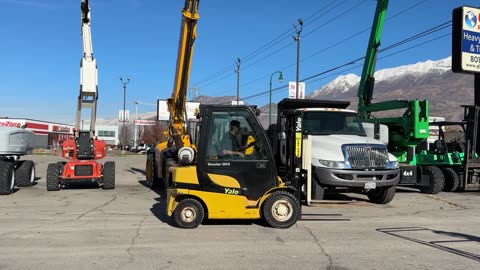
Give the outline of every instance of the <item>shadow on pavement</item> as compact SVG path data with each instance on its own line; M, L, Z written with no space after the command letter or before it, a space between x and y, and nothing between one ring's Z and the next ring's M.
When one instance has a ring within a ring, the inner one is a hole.
M377 229L377 231L393 236L427 246L454 254L480 262L480 255L458 249L445 246L444 244L452 243L467 242L473 241L474 242L480 242L480 237L461 233L436 230L426 228L418 227L400 227L396 228L381 228ZM428 232L443 236L451 237L457 239L448 240L430 241L426 241L421 239L417 236L416 238L404 235L410 232Z

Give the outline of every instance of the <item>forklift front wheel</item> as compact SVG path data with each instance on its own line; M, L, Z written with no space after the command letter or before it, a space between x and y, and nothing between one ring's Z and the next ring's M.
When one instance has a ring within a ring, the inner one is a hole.
M187 198L179 202L173 213L173 220L178 227L188 229L192 229L198 227L204 219L204 210L202 205L195 199L191 198Z
M300 215L300 206L298 201L291 193L284 191L276 191L269 196L266 200L263 205L263 216L267 223L271 226L275 228L288 228L295 224L298 219Z

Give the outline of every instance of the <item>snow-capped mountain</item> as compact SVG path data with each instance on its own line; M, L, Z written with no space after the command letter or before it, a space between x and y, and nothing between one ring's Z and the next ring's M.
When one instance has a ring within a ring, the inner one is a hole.
M454 73L451 72L451 57L436 61L429 61L380 70L375 73L375 86L373 94L373 102L392 100L428 100L430 116L442 116L449 120L459 120L463 118L463 109L459 106L467 104L473 104L473 95L474 91L473 86L474 76ZM350 76L342 76L334 80L306 97L308 98L321 99L347 100L351 102L350 108L356 110L358 101L357 96L360 78L355 75Z

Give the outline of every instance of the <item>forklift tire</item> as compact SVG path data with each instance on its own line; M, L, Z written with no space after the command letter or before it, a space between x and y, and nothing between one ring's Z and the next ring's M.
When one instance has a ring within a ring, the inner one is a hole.
M15 181L17 186L22 187L28 187L32 186L35 182L35 167L34 162L29 160L26 160L21 163L21 165L17 167L15 175Z
M160 186L160 182L156 174L155 164L151 159L147 158L146 167L146 183L149 188L153 190L159 188Z
M435 166L426 166L422 167L423 176L424 175L428 176L429 180L429 185L427 186L419 186L420 191L421 193L430 194L436 194L442 191L444 187L445 182L445 178L441 169Z
M446 167L448 168L443 168L443 172L445 177L445 183L444 188L443 190L447 192L455 192L458 188L460 184L460 179L458 175L454 169L450 168Z
M9 162L0 162L0 195L8 195L12 193L14 188L15 182L15 169L13 163Z
M115 189L115 162L111 161L108 161L107 163L106 161L103 167L103 182L102 187L104 190Z
M271 194L264 202L262 208L263 217L267 223L271 226L275 228L288 228L296 223L300 216L300 206L299 202L291 193L284 191L276 191Z
M381 204L387 204L392 201L395 195L396 190L396 186L394 185L395 186L381 187L377 187L376 189L368 191L367 195L369 199L372 203Z
M315 179L312 179L311 194L311 199L314 200L324 200L325 190L322 186L319 185Z
M188 229L192 229L198 227L202 223L205 214L204 209L200 202L195 199L191 198L187 198L179 202L173 213L173 220L176 225L180 228Z
M59 165L56 163L52 163L48 165L47 170L46 183L47 191L57 191L61 189L60 182L60 173L61 169Z

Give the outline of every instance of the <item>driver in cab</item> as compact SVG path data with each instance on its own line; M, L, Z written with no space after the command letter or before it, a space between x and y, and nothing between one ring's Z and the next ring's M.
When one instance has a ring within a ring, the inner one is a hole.
M231 155L238 156L243 158L245 156L243 152L241 152L241 149L237 139L237 135L239 134L240 130L240 122L236 120L232 120L231 122L230 120L230 125L229 132L226 133L223 137L221 141L221 148L224 155Z

